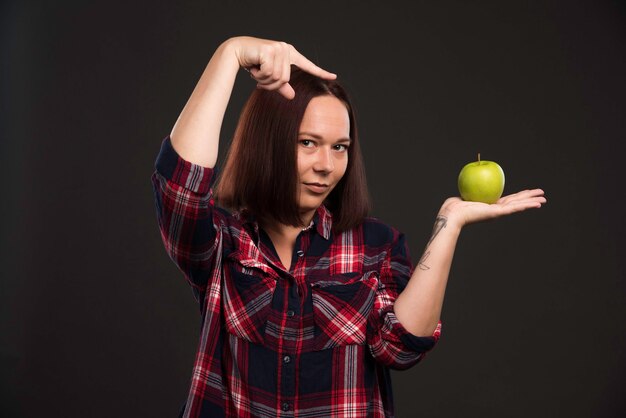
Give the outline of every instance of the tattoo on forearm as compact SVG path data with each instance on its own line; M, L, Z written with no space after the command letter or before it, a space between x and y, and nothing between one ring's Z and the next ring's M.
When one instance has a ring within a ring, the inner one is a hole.
M435 223L433 227L433 231L430 239L427 245L426 244L426 248L428 248L432 242L443 228L445 228L447 224L447 218L444 216L439 215L436 219Z
M446 227L447 223L447 217L439 215L436 219L431 237L427 244L423 255L419 261L418 266L421 270L429 270L430 268L425 262L428 257L429 257L430 253L428 249L433 241L442 229Z
M426 251L422 256L420 260L419 259L418 268L421 270L429 270L430 268L429 266L425 264L426 259L429 257L430 253L430 251Z

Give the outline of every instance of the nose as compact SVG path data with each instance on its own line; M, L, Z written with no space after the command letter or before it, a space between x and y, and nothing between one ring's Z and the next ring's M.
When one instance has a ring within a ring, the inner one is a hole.
M316 154L316 160L313 166L313 170L317 171L329 173L334 170L334 162L331 149L320 148Z

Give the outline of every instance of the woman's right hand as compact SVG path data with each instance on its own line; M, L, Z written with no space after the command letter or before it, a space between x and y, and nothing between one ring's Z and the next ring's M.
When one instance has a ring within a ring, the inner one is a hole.
M290 44L283 42L244 36L240 36L229 39L233 46L240 66L247 70L253 79L257 80L257 88L269 90L275 90L288 99L295 98L295 92L289 83L292 64L309 73L318 77L331 80L338 76L320 68L301 54Z

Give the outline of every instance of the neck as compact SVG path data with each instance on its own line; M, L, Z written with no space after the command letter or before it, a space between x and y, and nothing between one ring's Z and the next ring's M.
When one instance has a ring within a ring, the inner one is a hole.
M303 221L301 225L302 225L300 229L307 228L310 224L314 216L316 211L310 211L312 212L302 213L301 214L301 218Z

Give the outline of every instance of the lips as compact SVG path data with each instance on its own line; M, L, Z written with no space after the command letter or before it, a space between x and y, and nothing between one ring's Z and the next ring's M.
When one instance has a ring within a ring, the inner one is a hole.
M328 189L329 186L325 184L319 183L304 183L307 187L310 190L316 193L325 193Z

